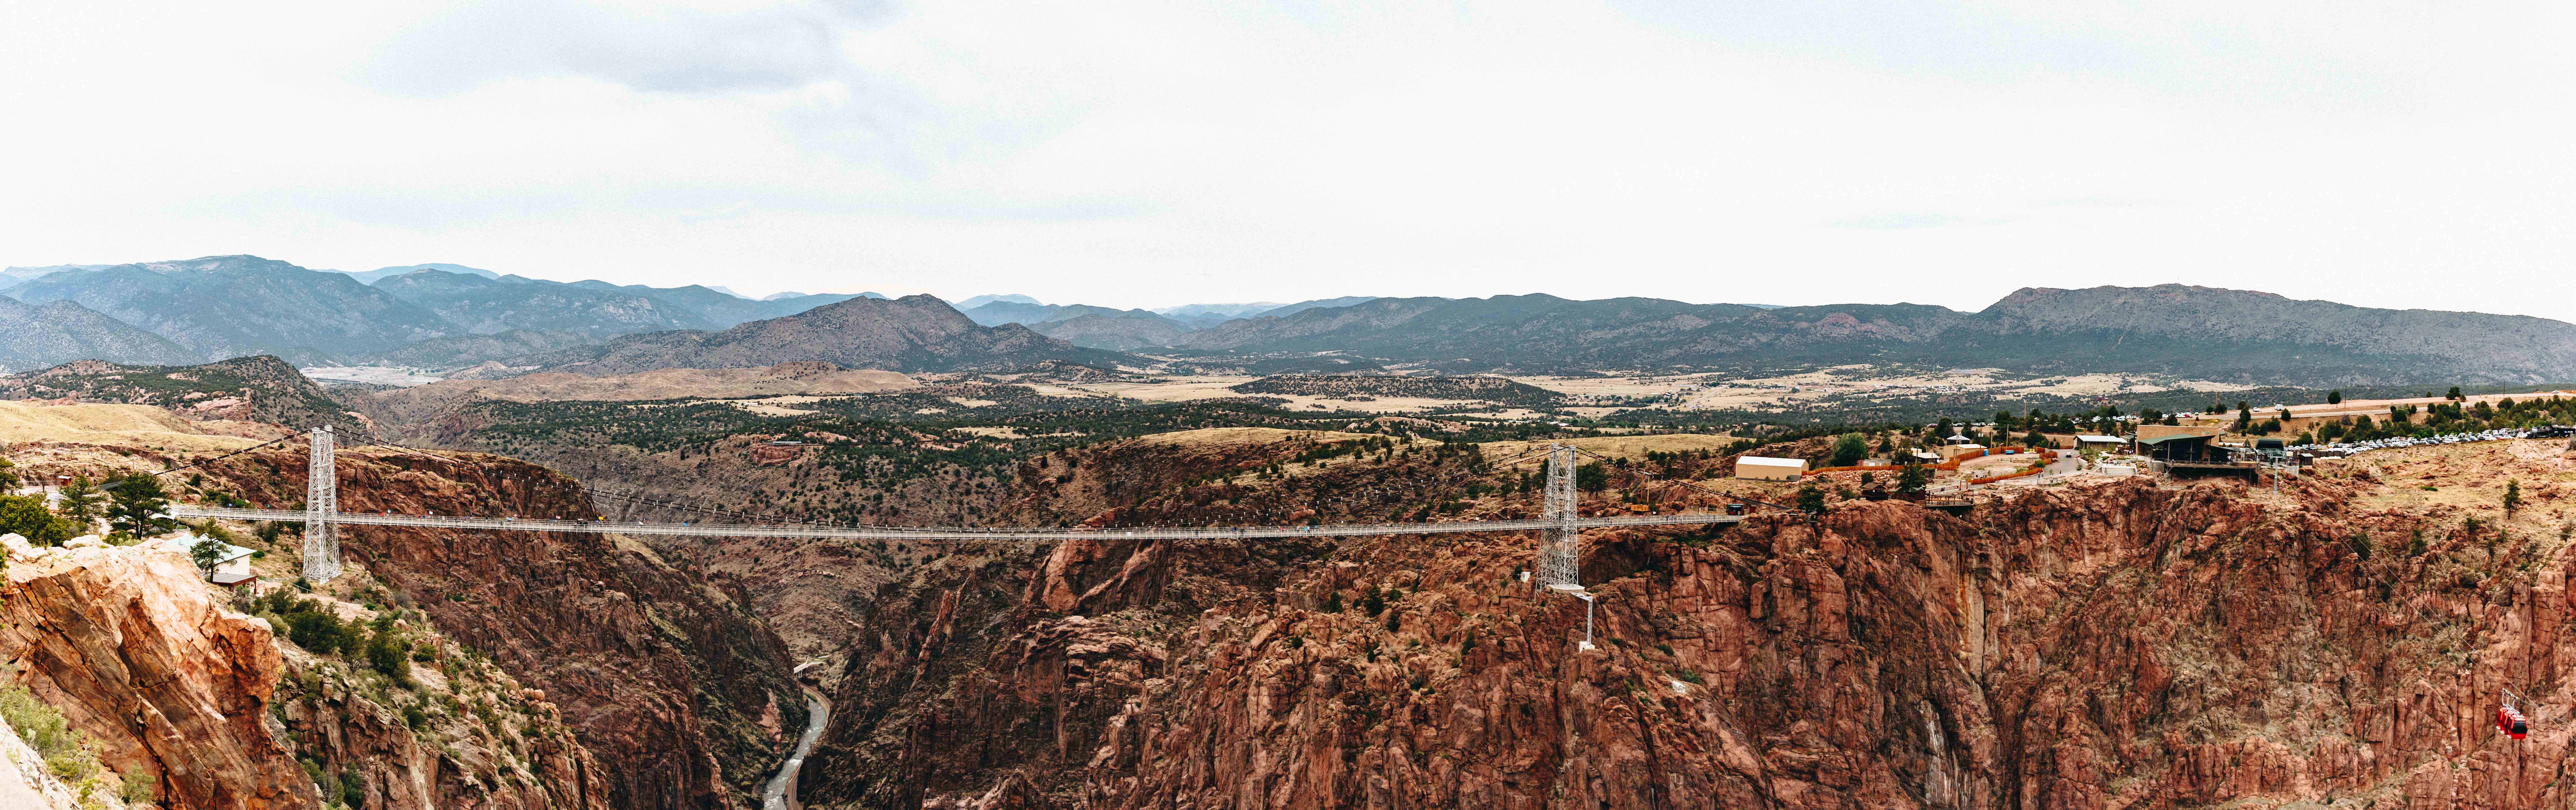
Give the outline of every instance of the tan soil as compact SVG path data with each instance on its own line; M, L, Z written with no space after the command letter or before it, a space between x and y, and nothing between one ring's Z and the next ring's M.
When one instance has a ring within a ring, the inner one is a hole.
M0 442L12 444L43 441L48 442L100 444L178 451L214 451L239 449L283 435L283 429L258 423L217 420L193 421L182 419L161 408L143 405L89 404L50 405L31 401L0 401Z

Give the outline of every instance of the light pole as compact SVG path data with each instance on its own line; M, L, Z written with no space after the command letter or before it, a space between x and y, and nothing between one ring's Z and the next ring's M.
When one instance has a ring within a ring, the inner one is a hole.
M1547 587L1562 592L1582 600L1586 606L1586 630L1584 638L1578 645L1579 650L1592 650L1596 648L1591 640L1593 628L1593 606L1595 597L1578 584L1568 583L1554 583Z

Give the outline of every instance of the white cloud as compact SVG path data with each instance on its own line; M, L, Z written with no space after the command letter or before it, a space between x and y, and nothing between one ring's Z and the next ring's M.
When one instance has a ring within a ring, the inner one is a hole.
M2374 305L2486 309L2576 319L2565 296L2494 296L2561 284L2574 175L2555 134L2572 124L2567 12L2534 3L2445 8L2180 3L2145 12L2089 5L1809 2L1559 5L602 2L232 5L111 3L30 7L0 33L0 148L0 264L99 262L247 252L340 269L442 260L539 277L780 289L1029 295L1124 306L1345 295L1640 295L1779 303L1905 300L1976 309L2016 287L2191 282Z

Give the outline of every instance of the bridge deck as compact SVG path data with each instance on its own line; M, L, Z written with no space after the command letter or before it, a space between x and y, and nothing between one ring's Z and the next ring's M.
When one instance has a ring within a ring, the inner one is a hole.
M555 532L752 537L796 537L930 541L1044 541L1107 536L1155 539L1287 538L1545 530L1562 526L1561 521L1542 519L1383 524L1352 524L1285 527L1123 528L1057 528L869 527L621 522L352 513L340 512L328 519L338 524ZM1639 527L1738 523L1744 517L1711 513L1689 513L1674 515L1579 518L1572 522L1576 528ZM302 510L240 509L173 504L168 511L172 517L283 521L307 521L311 514Z

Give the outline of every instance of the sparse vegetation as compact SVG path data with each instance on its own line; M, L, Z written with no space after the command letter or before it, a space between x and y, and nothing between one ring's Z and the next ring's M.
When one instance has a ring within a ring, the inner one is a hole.
M82 733L72 728L62 713L39 699L25 686L0 686L0 719L5 719L23 741L41 757L51 773L69 783L79 783L95 777L102 767Z
M46 509L43 499L34 496L0 495L0 534L13 533L26 537L32 544L40 546L58 546L75 536L79 525ZM5 560L0 560L0 565L5 565Z

